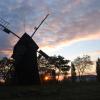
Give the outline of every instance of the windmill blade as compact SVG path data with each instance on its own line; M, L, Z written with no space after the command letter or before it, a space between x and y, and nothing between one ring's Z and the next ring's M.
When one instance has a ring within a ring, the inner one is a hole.
M9 34L11 33L15 36L20 39L20 37L10 30L1 24L0 25L0 29L5 32Z
M21 38L13 32L7 28L7 27L9 23L4 20L0 18L0 30L1 30L7 33L8 34L12 33L12 34L18 38Z
M38 53L39 53L44 57L47 59L51 58L45 53L41 50L39 50Z
M31 36L32 39L33 36L39 28L49 15L48 13L46 16L41 22L38 27L35 27L35 31L34 32Z
M10 24L8 22L1 18L0 19L0 23L4 26L6 27Z

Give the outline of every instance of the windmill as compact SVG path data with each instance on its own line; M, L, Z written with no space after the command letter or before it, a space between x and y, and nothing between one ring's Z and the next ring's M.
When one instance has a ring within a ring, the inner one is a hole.
M42 50L38 51L39 47L38 46L32 38L36 32L39 28L49 15L48 13L46 16L41 22L38 27L35 28L35 30L31 36L30 36L26 33L23 34L22 37L20 37L15 33L11 31L11 30L7 28L8 24L5 20L1 19L0 22L0 29L5 32L9 34L11 33L18 38L19 38L19 40L14 47L13 52L12 58L15 60L13 65L15 69L15 76L16 76L15 78L16 84L23 85L36 84L40 84L39 71L38 72L37 57L37 52L38 52L42 55L49 58L49 56L45 54Z

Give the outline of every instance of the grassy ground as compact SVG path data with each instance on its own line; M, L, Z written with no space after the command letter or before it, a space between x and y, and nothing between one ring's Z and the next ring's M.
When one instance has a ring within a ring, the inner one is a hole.
M100 100L100 83L96 82L91 82L85 83L87 82L81 83L74 83L68 82L64 82L62 83L50 84L46 85L36 86L0 86L0 100Z

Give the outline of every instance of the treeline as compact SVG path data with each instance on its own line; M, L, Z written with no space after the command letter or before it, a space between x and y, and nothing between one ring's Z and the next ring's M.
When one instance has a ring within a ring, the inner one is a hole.
M82 56L83 57L78 57L72 61L67 59L62 56L58 55L59 56L53 55L55 56L51 56L49 60L48 60L43 57L39 57L39 56L37 57L38 61L38 66L41 67L54 68L56 72L57 69L58 70L58 74L59 76L62 72L64 75L68 75L68 72L71 71L71 79L72 81L76 81L77 75L80 81L84 80L83 79L82 75L83 76L87 70L91 71L93 65L93 61L92 61L90 56L86 55ZM3 77L3 79L6 79L7 75L8 77L10 72L11 74L14 70L13 64L14 60L12 59L6 58L8 57L4 57L0 59L0 78ZM96 63L96 66L97 80L100 81L100 59L98 59ZM69 64L70 63L72 64Z

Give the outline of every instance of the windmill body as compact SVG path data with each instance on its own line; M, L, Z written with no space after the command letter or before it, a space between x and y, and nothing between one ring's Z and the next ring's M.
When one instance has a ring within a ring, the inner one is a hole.
M39 47L37 45L27 33L25 33L16 44L14 47L13 54L12 56L15 61L14 64L15 69L16 81L18 84L40 84L39 73L38 73L37 58L37 51Z

